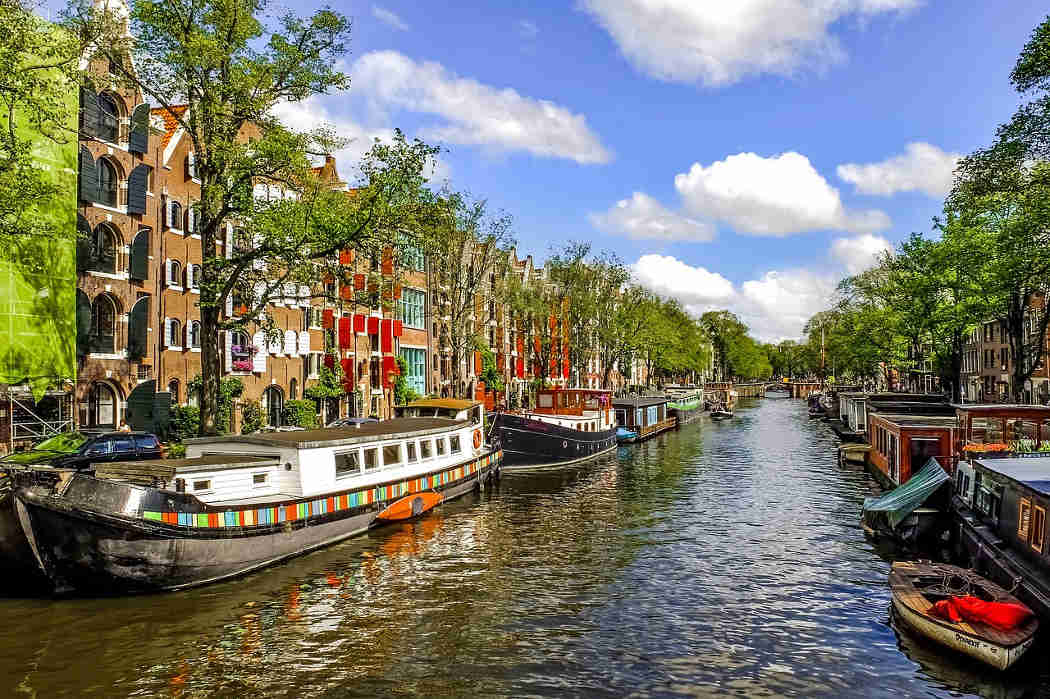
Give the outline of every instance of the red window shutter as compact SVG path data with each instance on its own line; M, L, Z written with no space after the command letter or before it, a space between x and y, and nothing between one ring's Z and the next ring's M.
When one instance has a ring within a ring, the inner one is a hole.
M498 370L503 371L505 362L503 353L498 353L497 358L496 365Z
M520 336L518 336L516 342L516 349L519 354L524 354L524 339Z
M474 351L474 373L479 375L482 371L482 356L480 351Z
M398 374L398 370L395 357L391 356L385 356L382 361L382 370L383 374L382 379L384 387L390 387L392 383L392 376Z
M340 256L339 260L341 265L348 265L353 264L354 258L354 251L349 249L345 249L340 251Z
M344 389L348 392L352 391L354 386L354 360L350 358L345 358L341 360L341 364L344 375L343 382Z
M339 320L339 344L341 348L346 349L352 347L351 317L341 317Z
M368 335L379 335L379 318L371 316L369 316L367 325Z
M325 353L324 358L324 366L329 369L334 369L335 365L335 358L333 355Z
M402 337L403 333L403 322L400 320L393 320L393 337Z
M330 309L324 309L322 316L322 324L325 329L334 329L334 312Z
M354 288L359 291L363 291L365 288L365 283L366 275L362 274L354 274Z
M364 333L366 325L365 320L366 317L362 314L355 314L353 319L354 321L353 325L353 329L355 333Z
M381 324L381 351L384 353L389 353L393 351L393 344L392 323L392 319L382 319Z
M352 300L354 291L353 287L346 285L341 285L340 290L340 297L345 300Z
M517 377L521 379L525 378L525 372L524 359L519 357L516 362L516 373Z

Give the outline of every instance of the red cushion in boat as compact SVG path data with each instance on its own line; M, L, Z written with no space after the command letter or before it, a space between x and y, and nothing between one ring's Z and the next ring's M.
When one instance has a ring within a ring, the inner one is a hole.
M1031 610L1020 604L1005 602L989 602L972 596L952 598L952 602L961 616L969 622L983 623L1002 631L1012 630L1024 624L1034 614Z
M951 599L944 599L935 603L928 612L933 616L950 621L952 623L959 623L962 619Z

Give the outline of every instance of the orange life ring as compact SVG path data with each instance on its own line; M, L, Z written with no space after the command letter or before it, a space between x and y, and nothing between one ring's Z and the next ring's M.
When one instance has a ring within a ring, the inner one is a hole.
M482 440L481 437L481 430L475 430L473 434L473 445L476 450L481 447Z

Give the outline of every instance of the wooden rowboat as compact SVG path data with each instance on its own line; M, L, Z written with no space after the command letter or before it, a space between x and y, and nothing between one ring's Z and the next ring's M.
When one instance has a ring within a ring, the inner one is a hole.
M1039 623L1035 615L1017 629L1002 631L986 624L963 621L956 623L934 616L930 612L935 602L951 595L944 590L949 586L961 585L971 588L969 593L987 600L1023 604L1002 588L970 571L952 565L928 562L895 562L888 577L892 593L893 607L899 620L913 630L940 644L983 662L1000 670L1005 670L1014 664L1032 645Z
M867 444L850 443L841 445L839 448L840 457L845 461L853 463L864 464L867 459L867 453L871 450L871 446Z
M440 493L428 491L413 494L403 497L384 509L377 515L375 519L385 522L403 521L418 517L442 503L445 497Z

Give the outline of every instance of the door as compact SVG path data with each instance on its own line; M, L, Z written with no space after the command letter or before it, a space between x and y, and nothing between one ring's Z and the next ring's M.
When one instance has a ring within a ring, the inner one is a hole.
M909 461L906 476L909 477L918 470L924 467L930 458L942 455L940 445L940 439L932 437L914 437L910 439L909 448Z

